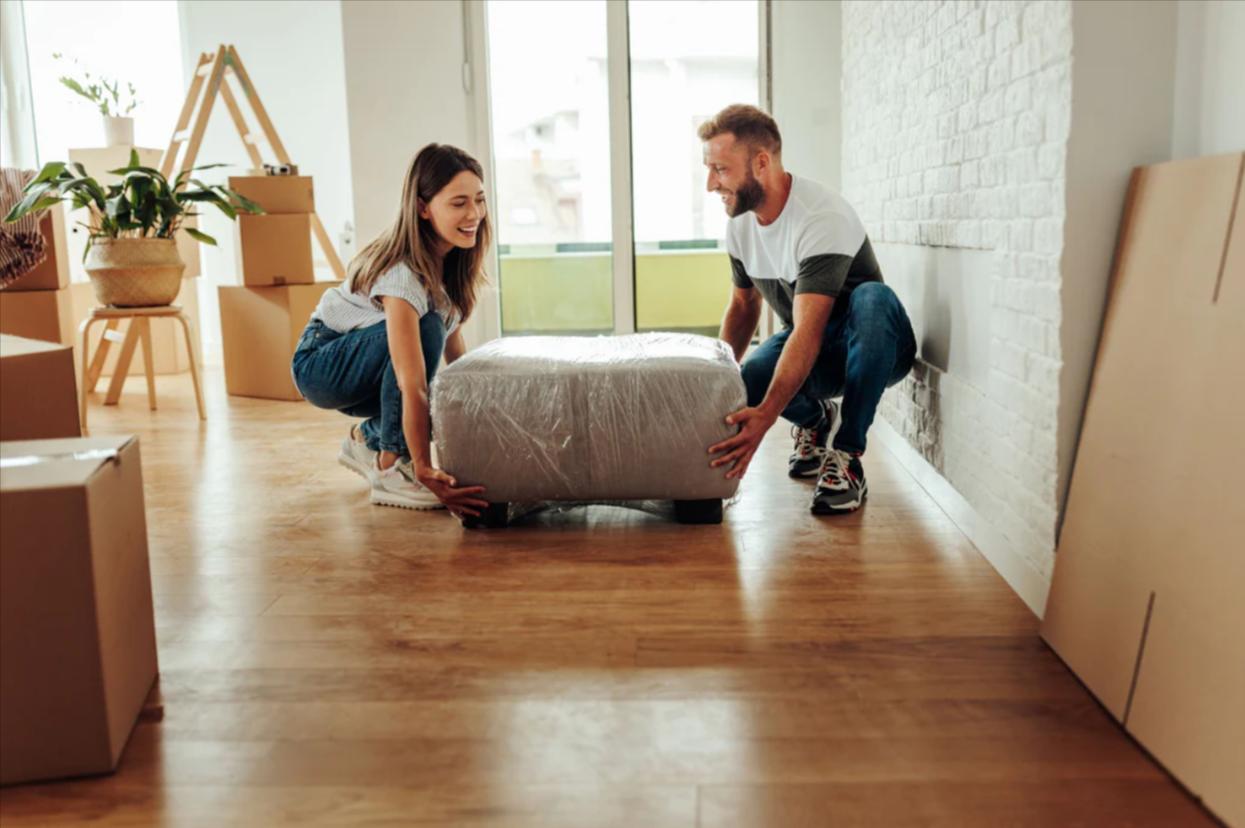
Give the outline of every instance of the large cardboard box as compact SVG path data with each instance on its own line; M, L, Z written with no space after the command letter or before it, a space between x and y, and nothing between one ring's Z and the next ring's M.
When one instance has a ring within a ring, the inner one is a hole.
M157 317L150 319L155 374L166 375L189 371L190 359L181 324L173 319ZM201 349L199 338L198 280L184 280L176 301L191 320L196 349ZM75 331L99 303L90 284L75 284L70 287L73 303ZM104 363L102 376L112 376L120 352L119 343L114 342ZM136 348L128 376L145 376L144 359L141 348ZM92 355L96 353L103 335L105 322L97 322L92 326L90 351ZM121 335L131 322L123 321L115 333Z
M0 785L114 771L157 674L157 656L139 444L132 435L0 443Z
M7 289L0 291L0 333L72 346L76 338L73 320L73 303L70 289L64 288L59 290L13 291Z
M253 287L304 284L315 282L311 243L310 214L238 215L240 267L244 285Z
M37 291L56 290L68 287L70 280L69 255L66 242L66 231L63 205L57 204L50 208L40 221L40 230L45 239L45 260L23 277L5 288L6 291Z
M257 203L269 214L294 214L315 212L313 182L310 176L271 176L265 175L234 177L229 178L229 187L240 195Z
M1245 827L1245 522L1239 518L1245 499L1245 432L1240 428L1245 394L1245 205L1239 202L1245 155L1236 154L1143 167L1135 172L1117 254L1110 298L1075 464L1042 635L1125 729L1226 824Z
M77 437L81 435L74 349L61 345L0 334L0 441L44 439Z
M159 170L164 151L160 149L124 146L69 149L70 162L80 163L104 187L120 178L107 172L128 166L131 149L137 150L141 164ZM69 213L68 239L71 279L74 283L87 282L83 259L87 237L86 229L76 225L78 221L86 222L85 211ZM188 279L201 275L200 244L183 231L176 235L178 251L186 265L183 277ZM198 218L191 218L183 225L197 228Z
M323 293L341 282L321 282L316 284L258 288L223 286L219 288L219 299L227 392L232 395L296 401L303 399L292 381L290 365L296 345Z

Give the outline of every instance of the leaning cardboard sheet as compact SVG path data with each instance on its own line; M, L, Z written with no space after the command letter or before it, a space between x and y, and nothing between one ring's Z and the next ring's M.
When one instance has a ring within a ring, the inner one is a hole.
M618 337L538 337L498 339L468 354L438 374L432 389L433 429L441 465L463 485L484 485L486 500L497 505L484 520L489 525L504 524L505 504L539 501L675 501L676 517L686 522L720 522L722 500L734 496L739 480L726 480L724 469L710 469L707 448L731 435L735 429L724 422L727 415L744 407L746 395L739 369L727 344L707 337L682 334L643 334Z

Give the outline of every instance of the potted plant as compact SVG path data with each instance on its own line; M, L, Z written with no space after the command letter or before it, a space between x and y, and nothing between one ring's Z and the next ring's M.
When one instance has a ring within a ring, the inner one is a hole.
M184 171L170 184L158 170L140 165L138 153L132 150L129 166L108 172L121 178L104 189L77 163L49 162L24 190L24 197L4 219L11 223L31 212L42 210L63 201L89 210L88 232L85 266L98 300L105 305L124 307L167 305L176 300L185 266L178 253L175 237L185 218L199 214L196 209L199 204L211 204L233 220L238 212L265 213L259 205L222 186L206 184L190 175L199 170L227 166L219 163ZM216 245L216 239L188 226L184 232L201 242Z
M83 73L81 81L67 75L57 78L60 83L98 108L103 118L105 146L134 146L134 120L128 115L141 103L136 97L136 89L132 83L127 82L123 91L120 81L101 76L93 81L91 73L80 67L77 60L73 60L75 71L80 69ZM57 60L63 60L64 56L58 53L52 56Z

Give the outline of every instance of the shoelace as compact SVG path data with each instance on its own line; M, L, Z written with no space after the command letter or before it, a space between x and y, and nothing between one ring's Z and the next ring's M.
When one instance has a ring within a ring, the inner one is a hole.
M811 455L818 447L816 444L818 433L817 429L804 429L797 426L792 426L792 436L796 441L796 454L801 458L805 458Z
M823 486L827 488L839 488L841 484L846 483L849 477L848 466L852 457L844 450L829 449L824 460L818 482L819 487Z

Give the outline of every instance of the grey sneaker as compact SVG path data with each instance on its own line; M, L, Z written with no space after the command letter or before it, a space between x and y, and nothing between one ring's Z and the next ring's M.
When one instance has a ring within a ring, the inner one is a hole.
M839 403L832 400L824 401L825 416L821 425L810 429L792 428L792 435L795 441L794 451L789 460L789 476L793 478L804 478L816 476L820 473L821 466L826 453L826 446L830 444L841 423Z
M862 505L867 495L867 482L859 456L854 456L845 451L831 448L826 453L810 510L815 514L823 515L853 512Z
M371 469L372 477L372 488L370 499L371 504L418 510L428 510L444 508L440 500L417 480L410 465L399 461L389 468L382 470L374 463Z
M358 441L354 437L356 427L352 426L342 445L338 460L339 464L361 476L370 483L374 482L372 470L376 463L377 453L370 450L365 443Z

